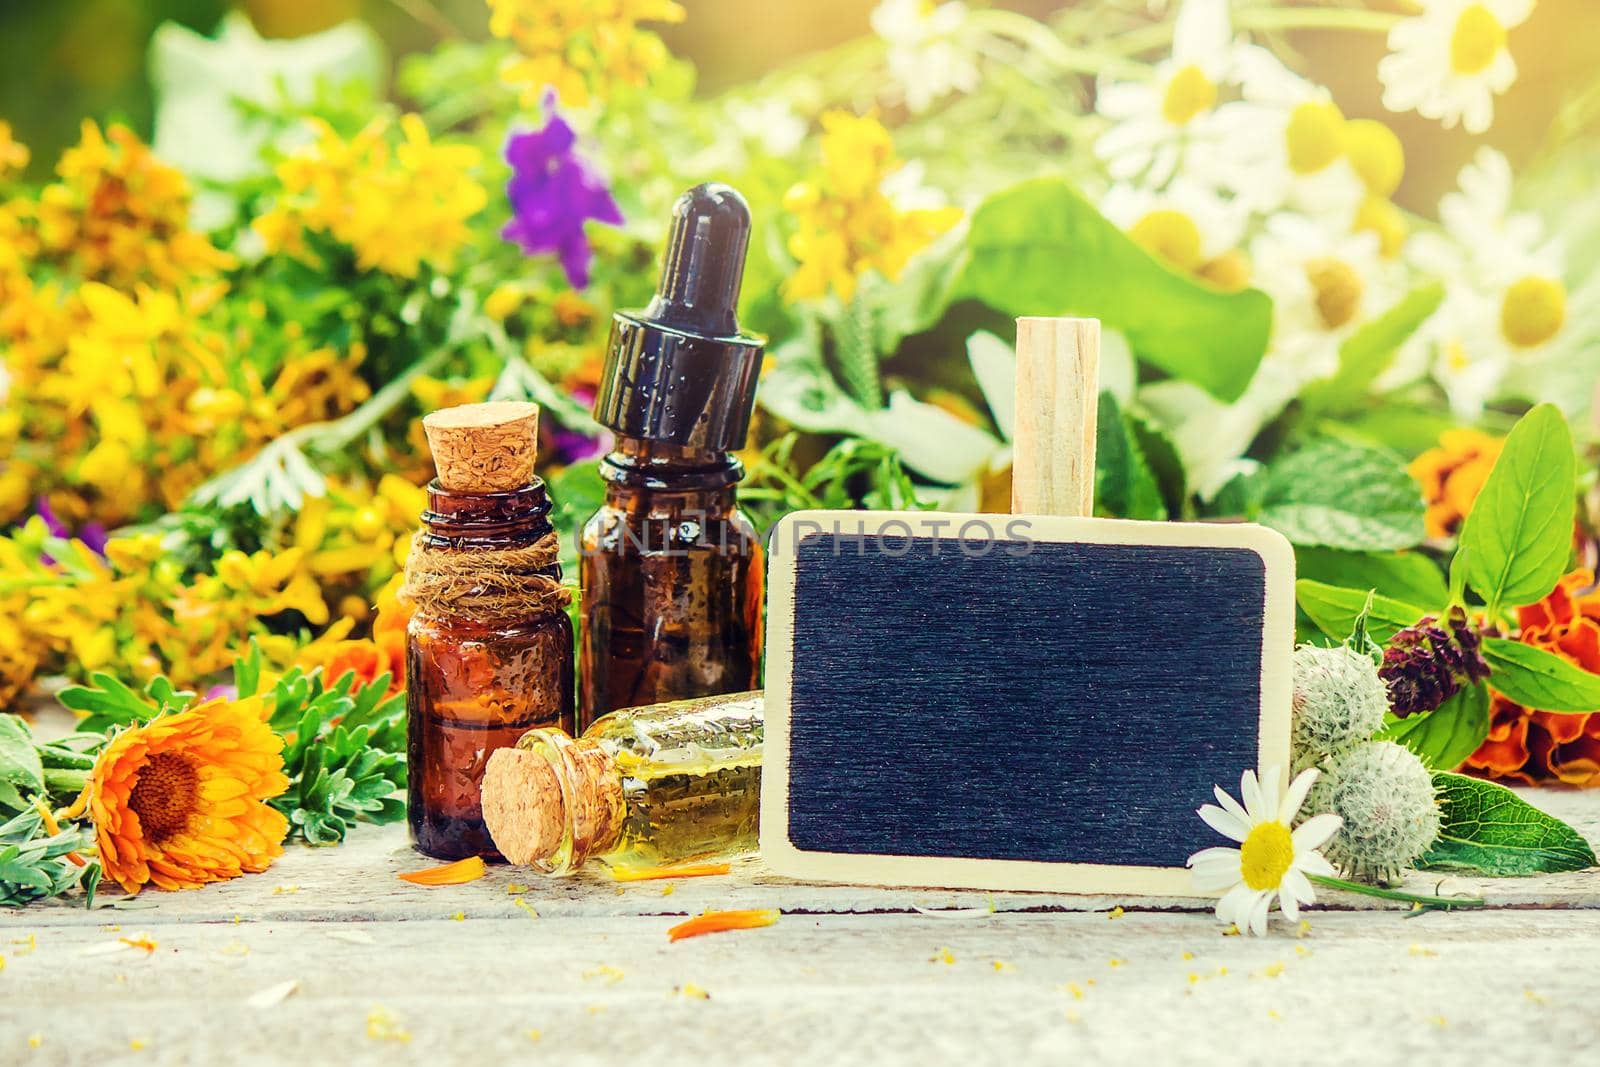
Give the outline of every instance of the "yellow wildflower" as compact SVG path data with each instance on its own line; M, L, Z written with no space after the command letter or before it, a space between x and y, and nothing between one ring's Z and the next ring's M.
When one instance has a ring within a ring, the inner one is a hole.
M60 180L42 189L36 209L38 232L44 251L70 264L83 277L123 284L146 280L172 284L230 267L234 261L189 225L191 190L182 173L158 160L129 128L112 124L103 134L92 120L82 122L80 143L64 153L56 168Z
M466 222L487 204L487 192L469 173L480 164L481 152L468 145L434 145L420 117L409 113L400 119L401 144L391 145L388 119L376 119L347 142L322 120L311 120L315 140L278 165L277 172L283 191L275 207L255 221L254 227L270 249L318 261L306 240L307 233L324 234L354 250L358 267L413 278L425 261L445 269L472 234Z
M10 124L0 120L0 178L6 177L9 172L19 172L28 165L30 154L26 146L14 140Z
M275 378L268 394L272 407L277 412L280 427L285 429L311 422L325 421L349 412L370 396L370 386L356 373L366 354L366 345L356 342L343 355L329 346L287 357Z
M860 117L839 109L822 115L821 170L813 180L794 185L785 196L785 207L797 217L798 226L789 240L789 249L799 263L785 288L789 300L817 298L831 291L848 302L863 274L874 270L891 280L897 279L911 257L960 219L959 208L900 209L883 189L884 180L901 168L887 130L873 116Z
M520 54L500 72L505 84L523 87L524 104L534 106L548 88L554 90L562 103L576 108L589 104L592 95L606 96L615 84L640 86L667 62L668 51L659 37L638 27L641 22L677 23L685 18L685 9L673 0L611 0L601 5L588 0L488 0L491 33L512 42Z

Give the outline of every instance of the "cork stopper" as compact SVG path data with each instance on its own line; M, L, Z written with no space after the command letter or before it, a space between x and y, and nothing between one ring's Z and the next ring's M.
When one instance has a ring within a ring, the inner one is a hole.
M496 493L513 491L527 486L533 480L537 451L538 406L529 402L497 401L462 405L436 411L424 417L423 425L434 460L440 485L455 493Z
M527 866L553 856L559 848L563 837L565 814L561 788L554 769L543 756L520 748L503 748L492 753L487 762L481 793L483 817L497 848L509 863Z

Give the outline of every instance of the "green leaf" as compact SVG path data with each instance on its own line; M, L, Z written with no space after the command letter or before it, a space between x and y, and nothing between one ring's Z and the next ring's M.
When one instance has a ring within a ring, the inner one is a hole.
M1167 514L1160 488L1114 396L1104 391L1099 395L1097 424L1095 501L1097 509L1113 517L1152 520L1166 520Z
M1390 716L1377 736L1403 744L1432 769L1446 771L1454 769L1476 750L1487 736L1489 727L1489 696L1485 686L1477 685L1464 688L1434 711L1401 719Z
M1431 558L1422 552L1377 553L1355 552L1326 548L1299 546L1295 551L1297 574L1302 578L1345 588L1375 590L1378 594L1411 604L1426 605L1434 609L1443 607L1449 600L1448 589L1441 571Z
M160 708L110 674L94 671L90 676L88 685L70 686L58 693L58 702L70 709L87 713L87 718L79 723L79 730L102 733L114 727L131 725L147 721L159 713Z
M1340 345L1339 368L1332 378L1310 385L1301 394L1301 404L1308 412L1343 411L1358 406L1367 396L1373 383L1388 367L1402 344L1437 310L1444 296L1443 286L1431 283L1411 292L1388 310L1360 327Z
M1300 607L1325 634L1338 641L1343 641L1350 635L1357 619L1366 607L1370 590L1337 587L1302 578L1296 584L1297 601ZM1384 644L1398 631L1414 624L1427 613L1427 609L1379 595L1373 597L1366 621L1367 630L1372 639Z
M0 782L12 788L7 791L7 807L20 808L12 799L23 799L30 794L37 794L44 791L44 772L41 760L30 731L20 717L9 713L0 713Z
M1063 180L1046 178L1027 181L996 193L978 207L971 218L966 265L953 284L952 300L972 298L1005 315L1085 315L1099 318L1105 327L1125 334L1136 356L1176 376L1196 383L1223 400L1232 401L1242 395L1266 349L1271 323L1271 301L1256 289L1227 294L1169 269L1105 218Z
M1564 572L1569 558L1574 523L1576 464L1573 438L1564 417L1556 406L1546 403L1531 410L1512 430L1460 533L1460 546L1466 553L1465 580L1486 602L1491 618L1502 608L1530 604L1550 593Z
M1513 876L1582 870L1596 865L1596 856L1588 841L1569 825L1536 808L1502 785L1451 773L1437 773L1433 776L1441 811L1440 838L1418 864L1419 868L1467 870L1494 876Z
M1278 530L1296 544L1360 551L1396 550L1412 547L1424 540L1424 504L1419 488L1396 456L1380 450L1329 438L1312 444L1271 465L1261 489L1254 520Z
M1509 639L1489 637L1484 640L1482 651L1493 672L1490 681L1492 688L1530 710L1577 713L1600 711L1600 675L1588 672L1549 651Z

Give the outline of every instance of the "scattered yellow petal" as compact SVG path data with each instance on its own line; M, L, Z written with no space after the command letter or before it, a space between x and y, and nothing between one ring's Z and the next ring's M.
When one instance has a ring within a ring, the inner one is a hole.
M604 978L608 984L614 984L621 981L625 976L625 972L618 968L607 965L601 965L584 972L581 977L585 980Z
M1111 968L1117 968L1126 965L1127 961L1122 958L1113 957L1107 962Z
M1421 944L1411 944L1408 949L1409 955L1416 957L1436 957L1439 953Z
M275 887L273 891L274 895L299 893L301 887L297 884L283 884Z
M130 1049L135 1052L143 1050L147 1044L147 1040L140 1038L132 1038L129 1042Z
M585 1010L588 1014L595 1015L603 1014L606 1010L606 1006L602 1004L591 1004L585 1006Z
M234 937L229 943L218 950L220 954L231 956L237 956L242 957L247 955L251 952L249 946Z
M948 965L953 965L956 961L954 956L950 949L946 947L940 947L936 952L934 956L930 957L929 962L936 962Z
M372 1007L366 1018L366 1034L369 1039L405 1043L411 1041L411 1034L403 1027L399 1018L381 1005Z
M459 911L450 915L451 921L464 921L466 917L464 911Z
M509 883L506 887L506 892L510 895L518 895L526 892L529 888L527 884L513 883Z
M157 949L158 943L147 933L140 932L130 938L126 937L117 939L122 943L132 948L144 950L149 955Z
M1073 1023L1079 1023L1081 1018L1078 1012L1074 1009L1068 1008L1065 1013L1065 1016L1068 1022Z
M1181 959L1186 961L1195 959L1194 952L1185 950L1181 955Z
M1548 1004L1548 999L1529 988L1525 988L1524 993L1525 998L1536 1004L1543 1005Z
M727 863L710 863L708 864L684 864L648 867L618 867L610 869L613 879L619 882L716 876L730 874L731 866Z
M674 942L691 937L712 933L770 926L778 921L781 912L775 909L750 909L746 910L710 911L672 927L668 932L670 941Z
M1285 965L1280 961L1276 961L1255 972L1253 976L1271 978L1275 978L1281 975L1285 969Z
M540 918L536 909L522 897L517 897L514 901L515 906L524 911L530 918L535 919Z
M1429 1018L1429 1022L1438 1027L1443 1028L1448 1025L1448 1020L1443 1015L1436 1015Z
M991 965L994 971L1001 973L1010 972L1015 970L1014 965L1006 961L997 959L992 961Z
M1296 934L1297 938L1304 938L1310 934L1312 927L1311 922L1307 919L1301 919L1298 924Z
M1063 987L1076 1000L1082 1000L1085 995L1083 988L1074 982L1069 982Z
M11 944L17 946L22 946L15 951L14 955L19 956L24 956L36 950L37 946L36 934L30 933L25 936L27 937L12 939Z
M28 1037L27 1042L30 1048L36 1049L42 1046L43 1040L42 1035L35 1033Z
M1225 966L1219 966L1216 971L1216 975L1220 977L1228 975L1228 968Z
M1296 945L1295 949L1297 956L1305 957L1309 957L1314 953L1309 949L1301 945Z
M1240 936L1241 932L1236 923L1230 923L1222 932L1222 936Z
M1095 986L1097 984L1095 978L1090 978L1086 980L1086 984L1091 987Z
M673 894L676 888L675 883L669 883L661 888L661 895L665 897Z
M535 1028L525 1031L526 1038L531 1042L537 1043L542 1039L542 1031Z
M1200 974L1192 972L1187 975L1188 982L1192 985L1197 984L1202 980Z
M6 966L6 957L2 954L0 954L0 971L4 971Z
M236 925L240 924L242 921L242 916L238 914L234 914L232 918L232 923Z
M473 856L456 862L410 872L403 872L396 875L399 879L419 886L434 887L467 883L483 877L487 872L485 861L481 857Z
M686 998L692 999L709 1000L710 996L709 992L695 984L686 982L675 989L678 994Z
M100 929L105 932L120 932L122 928L120 924L108 924L102 926Z
M1275 1010L1269 1008L1267 1014L1270 1019L1277 1020L1281 1020L1281 1015Z
M1119 905L1112 908L1108 913L1108 919L1112 920L1119 919L1125 914L1123 907Z

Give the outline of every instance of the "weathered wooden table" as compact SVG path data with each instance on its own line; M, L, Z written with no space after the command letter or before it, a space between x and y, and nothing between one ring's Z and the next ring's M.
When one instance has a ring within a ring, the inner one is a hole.
M1202 901L854 888L784 881L747 859L725 877L617 884L602 869L560 882L502 866L475 883L427 890L398 881L395 873L425 866L399 828L360 827L342 848L294 847L267 873L183 894L149 892L119 908L46 904L0 914L0 1063L556 1063L703 1064L708 1062L903 1063L1137 1062L1364 1063L1461 1061L1574 1062L1600 1045L1600 872L1512 880L1448 879L1447 890L1480 893L1492 906L1484 911L1410 916L1363 898L1327 899L1300 934L1282 924L1268 940L1223 935ZM666 930L685 915L712 908L781 908L776 926L669 943ZM1600 841L1600 795L1543 790L1528 797ZM1441 879L1417 875L1408 888L1432 891Z

